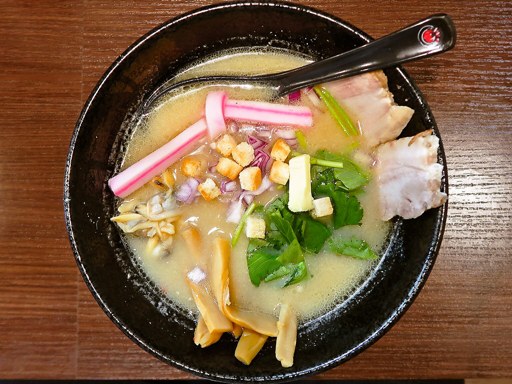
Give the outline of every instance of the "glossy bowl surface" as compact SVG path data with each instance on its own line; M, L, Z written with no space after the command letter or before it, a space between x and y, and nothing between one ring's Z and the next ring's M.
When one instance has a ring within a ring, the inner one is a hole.
M414 220L396 220L387 251L378 266L358 290L328 313L300 327L294 367L283 369L275 359L274 342L268 342L249 368L234 359L235 342L227 337L208 349L197 348L192 342L194 321L187 313L173 306L145 276L133 262L116 229L109 219L114 214L115 200L106 183L115 171L123 145L123 138L129 135L130 121L137 118L137 109L150 92L192 61L219 50L236 47L269 46L291 49L319 59L331 56L371 41L369 36L346 22L314 9L286 3L223 3L222 4L196 10L163 24L142 37L124 52L105 73L88 99L79 118L71 141L66 169L64 205L67 228L78 266L87 285L103 310L122 331L141 347L166 362L197 375L220 381L284 381L298 378L328 369L349 359L369 346L385 333L413 301L424 283L432 267L439 248L446 217L446 205L428 212ZM432 129L440 136L430 110L418 89L401 68L385 70L396 102L414 108L415 114L402 136L412 135L426 129ZM448 187L444 153L441 142L438 161L444 166L442 189L447 192Z

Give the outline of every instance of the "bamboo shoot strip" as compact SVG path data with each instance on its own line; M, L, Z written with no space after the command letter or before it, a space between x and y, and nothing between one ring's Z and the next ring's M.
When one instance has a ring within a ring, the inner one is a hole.
M194 343L201 346L203 348L207 347L217 342L221 338L222 334L221 332L216 332L210 333L205 322L200 314L198 320L194 333Z
M232 323L224 315L213 298L206 290L201 283L195 282L189 273L187 276L187 282L191 291L194 301L210 333L221 332L219 333L227 332L231 332L233 329Z
M293 360L295 351L297 335L297 322L296 315L288 304L282 304L279 317L279 320L277 324L278 332L276 343L276 357L283 367L291 367L293 364Z
M241 362L246 365L249 365L258 353L262 348L266 341L268 336L259 334L250 330L246 329L243 333L237 345L235 352L235 357Z

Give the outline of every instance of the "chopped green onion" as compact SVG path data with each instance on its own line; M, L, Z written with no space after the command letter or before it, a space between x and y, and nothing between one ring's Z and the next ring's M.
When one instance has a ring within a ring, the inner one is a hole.
M348 136L355 136L359 134L358 130L346 112L339 104L334 98L324 87L320 86L316 86L313 88L317 94L324 103L332 116L338 124Z
M246 210L242 216L242 217L233 235L233 237L231 241L231 245L234 247L237 243L247 220L247 219L259 205L253 202Z
M316 165L333 168L343 168L343 162L339 162L326 160L320 159L313 157L311 157L310 160L310 164L312 165Z
M321 159L316 157L310 156L310 164L313 165L317 165L332 168L343 168L343 162L339 161L334 161ZM291 153L291 157L294 157L299 156L304 154L296 151L292 151Z
M307 140L303 132L299 130L296 130L295 132L296 136L299 146L305 150L306 148L307 150Z

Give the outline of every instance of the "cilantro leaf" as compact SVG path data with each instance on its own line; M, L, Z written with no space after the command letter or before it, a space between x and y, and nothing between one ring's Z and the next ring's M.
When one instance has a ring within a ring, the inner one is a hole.
M251 239L249 243L247 254L247 260L250 278L252 283L257 286L263 281L271 281L280 278L284 278L283 286L294 284L307 277L307 270L302 250L291 224L281 216L279 209L273 209L266 217L270 224L270 229L265 240L257 239ZM279 207L281 203L277 202L273 207Z
M349 256L361 259L377 259L378 257L376 254L364 240L353 238L348 238L350 239L339 237L333 238L329 240L328 244L330 249L337 254Z
M320 196L326 196L330 197L333 203L334 212L333 215L333 227L337 229L343 226L350 225L357 225L361 223L364 212L357 197L353 196L346 192L338 188L333 184L323 184L317 186L314 192L315 197Z
M253 245L253 249L248 250L247 257L249 276L251 281L255 286L259 286L260 282L266 278L270 274L278 269L282 266L281 262L277 259L279 255L279 251L272 247L267 246L259 247ZM249 242L252 243L253 239Z
M297 264L304 261L304 256L302 252L301 248L296 238L283 250L283 252L278 256L278 260L283 264Z
M290 285L295 284L301 281L307 277L307 270L306 265L304 260L296 265L293 271L289 276L289 278L285 280L283 286L285 287Z
M338 161L343 163L343 168L338 168L330 170L327 174L323 176L324 178L329 177L331 182L334 180L339 181L346 190L351 191L355 190L367 184L369 180L368 174L363 171L360 167L346 157L342 155L332 153L325 150L318 150L315 155L317 158L332 161Z
M301 245L306 250L317 254L323 247L325 242L332 234L331 229L321 222L314 219L310 216L306 214L301 214L296 216L294 224L294 229Z
M282 244L282 238L280 234L276 234L271 230L275 225L272 221L271 217L276 214L280 216L284 220L291 224L295 236L298 240L300 245L306 250L317 254L322 248L326 240L332 235L332 231L323 223L313 218L308 214L304 213L294 213L289 210L287 206L287 201L288 195L286 194L271 202L267 207L266 212L267 223L271 229L267 235L268 240L273 243L278 244L280 239Z
M283 218L279 213L275 212L269 216L270 222L270 227L271 231L277 230L282 237L286 243L291 244L295 239L296 241L296 236L290 223Z
M268 282L276 280L285 277L285 276L293 274L296 268L292 265L281 265L280 267L265 277L264 282Z

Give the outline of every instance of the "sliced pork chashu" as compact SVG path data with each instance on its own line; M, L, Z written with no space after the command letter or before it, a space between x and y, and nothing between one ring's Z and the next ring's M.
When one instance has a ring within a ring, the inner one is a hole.
M359 127L362 135L365 139L366 145L370 148L397 138L410 120L414 111L406 106L400 106L395 103L392 95L388 88L387 78L382 71L376 71L322 84L326 88Z
M440 191L443 166L437 163L437 153L439 145L439 139L429 130L412 137L403 138L383 144L377 148L376 155L375 176L379 185L381 219L388 220L398 215L406 219L416 218L429 209L441 206L447 200L447 195Z

